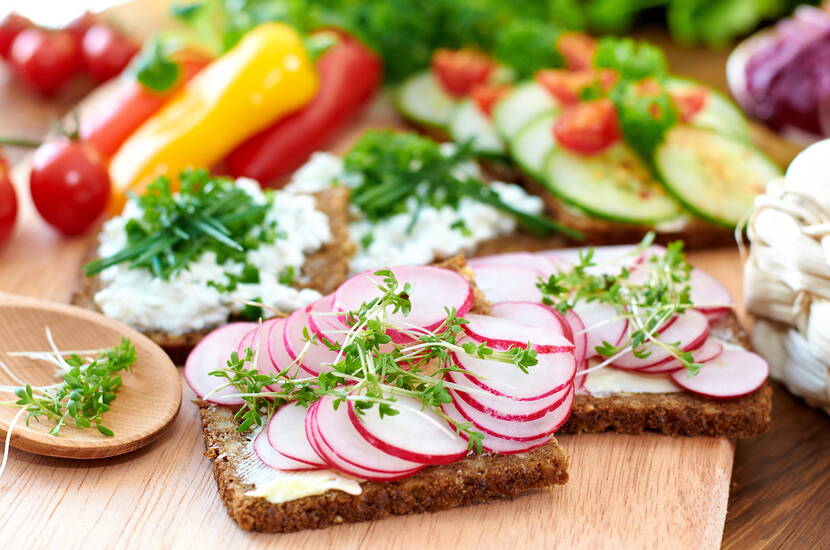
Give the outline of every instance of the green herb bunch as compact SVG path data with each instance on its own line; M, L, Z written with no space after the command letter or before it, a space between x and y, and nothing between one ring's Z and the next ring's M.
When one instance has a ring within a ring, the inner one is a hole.
M77 428L88 428L94 425L99 432L106 436L114 435L112 430L103 424L103 416L110 408L122 383L121 373L129 370L136 360L136 351L132 341L123 337L118 345L89 360L75 354L62 358L64 368L69 370L63 375L63 382L55 385L43 388L34 388L29 384L16 390L17 401L5 403L22 407L26 412L26 423L33 419L44 417L55 423L49 433L58 437L63 426L72 420Z
M337 352L337 359L331 366L331 370L314 377L297 378L300 364L296 361L277 374L261 374L254 368L256 352L248 348L242 356L232 353L226 367L209 374L228 380L222 387L236 386L245 405L236 413L240 432L244 433L256 425L263 425L278 407L291 402L306 406L325 396L333 396L335 408L346 401L352 402L357 412L364 414L375 407L382 418L400 413L395 407L396 397L405 396L420 400L424 408L428 408L452 424L457 432L464 434L471 449L480 452L483 435L469 423L460 423L447 418L440 406L453 400L447 388L457 387L444 379L444 373L461 370L454 364L453 353L502 362L525 373L537 363L536 353L530 346L495 350L483 344L468 342L459 344L457 340L466 321L453 310L447 310L447 318L439 327L431 331L394 328L412 338L412 344L393 344L386 318L391 313L407 314L411 308L409 283L401 286L390 270L375 271L381 296L363 304L357 310L346 313L348 329L342 345L325 338L321 341L307 330L303 333L307 345L322 344ZM268 391L265 386L280 387L279 391Z
M605 342L594 350L607 359L631 350L636 357L643 359L650 355L647 345L658 345L680 361L691 374L696 374L701 367L688 352L683 351L679 342L663 342L657 336L657 331L673 316L682 314L694 305L691 301L689 280L691 268L684 256L682 240L669 244L664 254L651 255L648 260L637 266L638 273L645 271L645 277L639 273L636 279L631 278L632 271L622 266L617 274L593 273L589 269L595 266L593 248L579 254L579 262L570 269L552 275L546 280L540 280L537 285L543 295L543 302L565 313L584 302L600 302L614 307L618 316L629 321L627 338L617 346ZM651 233L634 251L639 254L652 243L653 237Z
M246 252L279 237L275 222L266 223L266 215L271 203L257 204L250 195L228 178L213 177L205 170L187 170L180 175L180 191L174 193L169 179L162 177L150 184L143 196L130 195L141 209L142 215L126 223L127 245L122 250L110 256L94 260L84 266L85 276L94 276L110 266L127 262L130 268L147 268L158 278L169 279L206 251L214 251L220 264L229 260L244 261ZM269 202L274 196L268 195Z

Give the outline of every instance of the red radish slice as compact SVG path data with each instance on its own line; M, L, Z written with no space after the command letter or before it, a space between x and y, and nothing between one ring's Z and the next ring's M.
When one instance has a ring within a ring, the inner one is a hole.
M637 255L633 253L637 245L615 245L594 247L592 261L595 265L586 269L591 274L618 273L621 267L626 266L630 267L641 264L652 255L665 253L665 248L658 245L652 245ZM549 258L555 258L573 264L578 264L580 254L585 254L586 248L570 248L568 249L560 249L541 252L539 254Z
M232 394L239 394L239 389L231 386L215 392L213 390L225 384L228 380L215 376L210 376L210 372L225 368L232 352L236 351L240 341L256 327L256 323L231 323L213 331L204 338L191 352L186 360L184 372L185 381L197 396L209 402L221 405L238 406L244 403L240 397L225 397Z
M725 317L730 310L728 309L723 309L721 310L715 310L701 311L706 317L711 326L713 325Z
M458 396L468 405L482 412L503 420L525 421L540 418L559 406L566 397L569 384L549 396L536 400L517 400L496 395L475 385L463 374L456 372L449 372L445 374L449 381L468 390L453 388Z
M460 414L466 419L471 422L482 432L502 438L514 441L532 441L553 434L570 416L575 389L571 386L565 399L561 405L542 418L529 421L512 421L497 419L468 406L463 400L454 395L454 403ZM454 390L450 390L450 394L454 394Z
M283 336L286 318L276 318L270 327L268 335L268 343L267 350L270 361L276 371L281 372L291 365L293 361L286 348ZM295 373L293 368L287 375L294 377Z
M573 343L573 332L570 324L565 317L552 307L537 302L506 301L494 304L491 309L491 315L497 317L544 328L564 335L567 340Z
M467 454L467 445L464 440L447 428L445 421L430 409L422 409L421 401L406 397L399 397L393 406L400 414L381 418L376 407L371 409L360 415L356 413L353 404L349 402L349 413L352 421L358 432L372 445L385 452L403 459L424 464L445 464L457 461Z
M455 309L459 317L464 316L473 304L472 286L460 273L446 269L428 266L400 266L391 269L399 283L399 291L405 283L410 283L412 288L409 296L412 307L407 316L401 312L389 313L386 319L387 323L393 327L410 329L414 327L432 331L447 319L446 308ZM365 303L380 296L382 292L377 287L381 277L365 273L351 278L342 284L335 292L333 306L334 311L356 311ZM387 334L402 341L410 341L409 337L393 329L388 329Z
M679 343L680 348L685 351L696 349L702 345L709 333L708 321L705 316L696 310L690 309L683 314L669 327L657 336L660 341L668 344ZM631 352L625 353L611 363L618 368L638 369L660 364L671 357L670 352L653 343L648 343L641 347L651 353L643 359L638 358Z
M305 471L319 469L319 467L309 465L286 457L274 449L270 444L268 440L266 431L262 431L254 438L253 445L253 449L262 462L271 467L284 471Z
M320 405L319 401L310 406L306 424L307 437L316 451L326 462L329 467L351 476L372 481L391 481L407 477L418 471L422 466L410 471L395 473L382 473L369 470L356 466L344 460L329 447L318 430L317 417Z
M472 339L499 350L504 350L514 347L527 348L528 344L540 354L557 353L573 353L574 346L562 333L561 325L553 326L544 328L517 322L507 319L470 313L464 317L469 322L463 325L464 332Z
M314 414L314 418L316 422L316 431L323 440L325 445L343 460L363 469L384 474L394 473L398 474L408 472L422 467L422 464L401 459L384 452L368 443L357 431L351 421L346 403L342 403L335 411L333 404L335 398L331 396L324 396L320 400Z
M540 302L542 298L541 290L536 286L540 279L540 274L534 270L520 267L496 266L480 266L473 269L474 276L476 283L488 300L492 302L512 301L521 301Z
M712 398L734 398L749 394L755 391L763 385L769 375L769 366L763 358L754 353L742 350L725 350L719 356L703 365L697 375L689 376L685 371L677 371L671 375L674 382L686 390Z
M254 357L256 358L256 367L259 372L263 374L273 374L278 372L270 357L269 350L269 336L273 325L281 319L271 319L255 326L240 342L237 351L239 357L244 357L247 349L250 348Z
M343 331L349 329L339 316L332 314L333 310L332 308L334 299L333 295L329 295L313 303L308 307L309 317L309 329L319 338L324 338L335 343L341 344L346 340L346 335Z
M535 254L523 252L517 252L474 258L468 260L468 265L475 271L481 267L501 267L529 269L535 272L538 276L546 277L556 272L565 264L561 261Z
M712 360L722 353L723 349L723 345L717 340L710 337L698 348L691 351L694 360L698 363L703 364ZM678 359L673 359L660 365L638 369L638 372L650 374L673 372L684 368L682 362Z
M508 440L484 433L482 441L482 448L484 451L496 454L514 454L530 450L538 447L550 441L550 436L546 436L538 439L525 442L521 441ZM469 421L462 416L453 403L447 403L442 405L442 410L449 418L458 423L466 423ZM460 435L466 439L465 435L462 431Z
M303 369L314 376L331 369L330 365L335 361L338 354L321 343L307 343L304 339L304 329L309 335L313 333L308 329L309 315L307 308L293 311L284 324L283 341L289 356L293 360L297 360L301 353L300 364Z
M703 312L718 311L731 309L734 303L731 295L727 289L713 277L707 273L699 269L693 269L690 274L689 285L690 283L690 295L691 301L695 308Z
M598 302L579 302L574 309L584 326L587 337L586 350L586 359L597 355L596 348L606 342L616 346L620 343L625 336L629 321L620 318L615 308L610 305Z
M475 358L462 353L456 353L453 357L456 365L465 370L468 379L477 386L499 396L511 398L520 401L524 400L531 401L544 398L560 390L571 382L576 372L575 360L572 353L541 354L537 355L538 364L528 368L528 374L523 373L514 365L498 361ZM466 339L460 338L459 344L465 343Z
M588 361L586 356L587 352L587 343L588 339L584 324L578 314L572 308L564 317L571 326L574 337L575 348L574 353L577 373L587 368ZM578 390L584 386L587 375L579 375L577 374L574 379L575 388Z
M313 466L324 467L326 464L314 450L310 444L305 432L305 423L308 410L304 407L293 404L287 404L279 409L272 417L267 427L267 438L272 447L281 454L294 460Z

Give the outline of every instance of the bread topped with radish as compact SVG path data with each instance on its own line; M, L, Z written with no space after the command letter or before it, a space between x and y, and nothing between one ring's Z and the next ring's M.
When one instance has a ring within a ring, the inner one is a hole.
M493 314L460 257L436 266L404 266L356 275L316 302L287 316L259 323L235 323L212 332L193 350L186 363L185 378L199 399L207 449L221 495L231 516L245 529L281 532L443 509L517 495L527 490L566 483L568 460L553 436L569 417L575 394L576 357L570 326L560 314L549 312L533 325Z
M572 414L562 430L569 433L611 430L624 433L655 431L671 435L702 435L741 438L754 436L768 428L772 394L766 380L770 369L765 360L747 349L747 341L732 310L734 304L728 291L709 275L688 265L677 242L666 248L645 243L638 246L621 246L498 255L471 259L470 264L478 286L492 303L493 314L513 317L529 324L545 323L547 316L556 314L570 325L578 368Z

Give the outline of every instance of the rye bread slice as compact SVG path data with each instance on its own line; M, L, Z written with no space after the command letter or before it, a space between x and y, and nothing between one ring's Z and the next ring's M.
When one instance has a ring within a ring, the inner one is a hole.
M346 279L349 271L349 260L354 253L355 247L348 236L348 211L349 197L348 190L344 188L330 188L314 194L317 208L329 218L332 240L318 250L307 256L302 272L309 278L301 286L317 290L323 294L329 294ZM174 334L162 331L151 331L144 333L151 339L164 349L177 366L183 364L191 350L215 327L181 334ZM82 277L79 287L72 296L71 303L89 309L100 312L93 295L101 288L100 277L93 277ZM90 254L89 259L94 259L97 241ZM229 321L242 320L233 318Z

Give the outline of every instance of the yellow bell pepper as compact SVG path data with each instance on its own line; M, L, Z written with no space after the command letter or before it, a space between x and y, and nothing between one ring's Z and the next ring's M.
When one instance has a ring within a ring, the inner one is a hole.
M148 183L162 175L168 175L175 185L179 173L188 167L211 167L244 140L311 101L320 86L316 70L298 34L289 26L279 23L265 23L248 32L235 47L206 67L157 113L146 121L121 147L111 160L110 174L113 185L113 212L119 212L125 203L125 191L142 192Z

